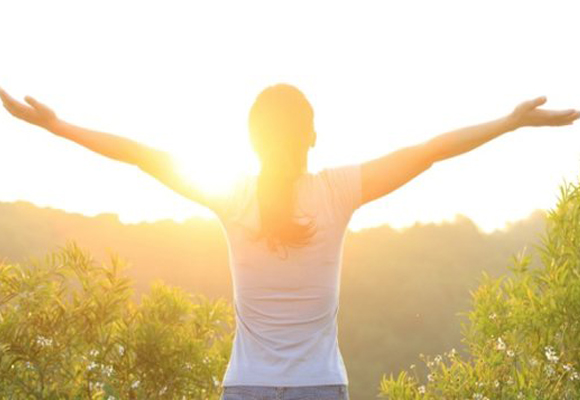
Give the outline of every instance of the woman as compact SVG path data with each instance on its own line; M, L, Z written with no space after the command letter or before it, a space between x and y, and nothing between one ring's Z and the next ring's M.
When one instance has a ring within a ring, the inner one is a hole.
M249 115L250 140L261 164L260 175L246 177L221 196L204 192L179 177L169 154L125 138L78 127L59 119L52 110L29 96L24 97L28 105L18 102L0 88L0 95L6 109L14 116L88 148L107 157L137 166L178 193L211 209L217 214L227 235L234 292L236 327L233 349L223 382L223 400L246 399L348 399L348 378L337 340L337 320L342 247L345 230L353 212L362 205L388 194L429 168L434 163L467 152L502 134L526 126L559 126L572 124L580 115L573 109L561 111L538 109L547 99L541 97L521 103L510 113L495 120L442 134L423 143L403 148L367 162L326 169L313 175L307 171L308 151L316 142L312 108L303 94L295 86L278 84L267 88L257 96Z

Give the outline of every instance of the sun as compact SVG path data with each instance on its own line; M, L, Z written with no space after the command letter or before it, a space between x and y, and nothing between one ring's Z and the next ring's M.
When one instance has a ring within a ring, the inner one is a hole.
M222 146L219 151L212 151L213 146L209 146L204 151L194 152L177 149L172 149L170 152L172 156L174 165L175 172L179 177L208 195L215 196L226 195L241 178L255 173L255 161L251 154L232 150L224 150Z

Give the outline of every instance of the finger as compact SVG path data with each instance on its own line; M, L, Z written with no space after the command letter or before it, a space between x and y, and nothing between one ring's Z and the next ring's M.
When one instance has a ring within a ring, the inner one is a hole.
M25 101L34 108L39 109L41 105L40 104L37 100L30 96L25 96Z
M577 112L575 109L569 109L565 110L557 111L553 111L554 116L563 117L567 117L572 115Z
M26 104L21 103L15 99L6 92L3 90L1 90L0 93L4 105L8 107L20 110L23 110L27 108Z
M538 109L540 110L535 110L536 113L548 119L556 120L560 120L568 118L572 116L572 115L577 111L573 109L563 110L546 110Z
M2 89L0 87L0 96L2 99L3 103L17 103L17 101L13 98L6 92Z
M19 118L23 117L29 108L24 104L17 101L1 88L0 89L0 96L2 100L4 108L12 115Z
M3 104L4 108L12 115L19 118L23 116L23 110L13 106L14 105L8 104Z
M13 105L13 104L8 101L4 102L3 101L3 106L7 111L13 115L15 115L16 109Z
M580 111L572 110L572 112L567 113L563 115L560 115L554 118L553 123L553 124L558 125L571 125L574 121L580 117Z
M561 119L565 119L576 118L578 114L578 111L574 109L570 109L568 110L556 111L552 111L552 115L554 118Z
M580 111L574 111L569 115L565 118L570 122L575 120L579 118L580 118Z
M6 103L8 101L9 97L9 96L1 87L0 90L0 98L2 99L3 103Z
M546 103L547 99L546 96L541 96L534 99L529 102L529 108L532 109L537 107L545 103Z

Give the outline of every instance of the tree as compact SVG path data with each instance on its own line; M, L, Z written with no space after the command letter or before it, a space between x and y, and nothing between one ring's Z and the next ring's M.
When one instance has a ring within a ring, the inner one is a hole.
M529 268L531 257L523 251L512 258L513 276L492 279L484 273L481 284L472 294L472 310L467 313L468 322L462 326L463 341L470 355L464 359L453 349L442 356L428 357L421 355L429 371L426 382L422 383L416 372L401 371L397 377L383 375L379 388L379 396L396 399L580 399L580 278L580 189L577 185L564 183L560 188L560 195L556 208L549 211L545 233L541 237L540 244L533 247L543 261L540 268Z
M72 242L57 252L47 255L43 263L33 259L27 266L0 264L0 397L15 399L134 399L157 398L218 399L220 392L220 379L224 372L230 352L233 318L231 307L222 298L212 303L201 295L191 296L181 290L155 282L150 293L137 305L129 300L132 292L129 279L120 275L125 264L117 257L112 255L110 265L98 266L90 256Z

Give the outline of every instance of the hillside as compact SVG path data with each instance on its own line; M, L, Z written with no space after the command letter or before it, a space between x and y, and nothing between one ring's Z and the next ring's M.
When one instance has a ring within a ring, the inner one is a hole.
M545 225L545 212L538 210L527 218L491 234L482 233L472 221L459 215L453 223L435 224L418 224L400 231L385 225L346 235L339 321L339 342L348 369L352 398L372 398L377 391L377 383L383 373L396 372L418 361L417 353L436 354L454 348L461 350L458 312L469 309L469 291L477 286L482 270L493 276L504 274L510 257L536 242ZM19 262L28 257L40 257L72 239L101 261L106 261L110 253L117 254L131 265L127 272L134 282L136 300L149 289L152 282L159 279L171 286L179 286L190 292L202 293L212 298L223 297L231 301L231 281L228 268L226 243L218 220L190 219L183 223L167 220L152 223L122 224L113 213L90 217L49 208L41 208L29 203L20 201L13 203L0 203L0 259Z

